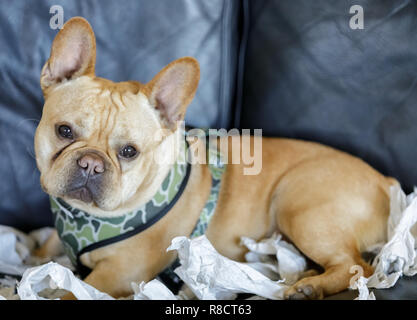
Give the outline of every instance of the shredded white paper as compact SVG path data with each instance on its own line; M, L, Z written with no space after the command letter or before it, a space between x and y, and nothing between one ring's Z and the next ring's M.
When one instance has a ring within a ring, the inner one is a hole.
M354 290L355 289L359 290L359 296L354 300L376 300L375 296L373 292L369 293L369 290L367 286L368 280L368 279L361 276L356 282L354 286L355 286Z
M54 262L50 262L41 266L28 269L24 272L22 279L16 290L21 300L43 300L47 299L38 295L39 292L47 288L55 289L58 288L72 292L77 299L82 300L115 300L105 293L101 292L74 276L72 271Z
M204 235L192 240L185 237L180 237L174 238L171 245L167 250L177 250L181 265L174 271L193 292L198 299L215 299L226 300L235 299L237 293L250 293L271 299L282 299L287 286L276 281L271 280L255 269L244 263L240 263L229 259L219 254Z
M241 243L250 250L245 257L248 262L242 263L231 260L219 254L204 235L191 240L185 237L174 238L168 250L177 250L181 265L175 271L185 284L186 288L175 295L161 282L157 279L151 281L131 284L133 295L124 299L145 300L171 300L192 298L192 294L199 299L235 299L238 293L249 293L255 295L250 299L282 299L286 288L301 278L306 268L306 259L294 246L284 241L278 233L269 238L257 242L252 239L243 237ZM0 277L0 300L13 299L30 300L57 299L67 291L71 292L79 299L114 300L108 295L99 291L81 280L72 273L68 257L50 257L54 262L45 263L35 258L31 254L37 243L42 243L51 232L52 228L43 228L27 235L10 227L0 226L0 274L23 276L19 283L12 277ZM417 273L416 229L417 215L417 202L416 191L408 196L398 187L391 187L391 209L388 224L388 242L372 249L378 252L373 264L376 272L369 278L360 277L351 287L359 292L358 300L376 300L374 295L368 288L388 288L393 286L402 275L412 276ZM57 294L60 289L64 293Z
M159 280L155 279L154 280L147 282L149 283L141 282L139 285L135 283L131 284L133 291L134 291L133 300L177 300L182 298L176 296L162 283Z
M241 243L249 249L248 253L244 256L248 265L264 274L266 276L271 279L277 280L282 279L285 284L290 285L294 284L302 275L306 268L306 260L302 254L291 244L281 239L282 237L280 234L274 233L271 238L264 239L258 242L246 237L242 237Z

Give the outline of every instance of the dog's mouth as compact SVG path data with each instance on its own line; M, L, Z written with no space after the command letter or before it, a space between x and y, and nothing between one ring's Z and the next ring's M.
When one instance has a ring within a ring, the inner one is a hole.
M93 202L93 196L89 188L85 186L78 188L68 192L67 195L70 198L82 201L86 203L90 203Z

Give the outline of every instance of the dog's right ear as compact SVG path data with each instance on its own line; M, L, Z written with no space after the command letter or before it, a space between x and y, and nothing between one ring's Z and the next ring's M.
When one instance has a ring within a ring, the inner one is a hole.
M81 76L86 75L94 76L95 69L96 49L96 43L94 33L89 23L83 18L79 17L75 17L67 21L55 38L53 42L49 58L42 70L40 79L41 87L44 92L52 86L66 80L74 79Z
M198 85L200 77L200 70L198 61L191 57L183 57L172 62L165 67L149 82L140 90L148 96L152 106L159 111L160 118L164 127L176 131L178 122L184 119L186 109L195 95Z

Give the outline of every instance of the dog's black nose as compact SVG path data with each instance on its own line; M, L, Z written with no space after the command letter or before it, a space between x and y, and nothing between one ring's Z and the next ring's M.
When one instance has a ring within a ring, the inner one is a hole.
M91 153L86 153L88 154L83 155L77 162L80 168L84 171L86 175L91 176L97 175L103 173L105 170L104 162L101 157L95 154Z

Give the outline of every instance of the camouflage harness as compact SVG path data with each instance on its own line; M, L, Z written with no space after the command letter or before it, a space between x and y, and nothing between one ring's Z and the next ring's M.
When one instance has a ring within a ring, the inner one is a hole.
M64 245L65 251L83 278L91 271L79 261L83 254L128 238L145 230L157 222L168 213L180 197L187 184L191 169L191 164L187 161L178 161L174 165L153 198L136 210L119 217L107 218L96 217L71 206L59 198L50 197L51 207L55 224L58 234ZM216 207L222 175L225 169L225 165L221 159L220 154L217 150L207 149L208 163L212 178L212 185L209 197L197 223L189 237L193 238L204 234L213 215Z

